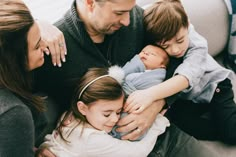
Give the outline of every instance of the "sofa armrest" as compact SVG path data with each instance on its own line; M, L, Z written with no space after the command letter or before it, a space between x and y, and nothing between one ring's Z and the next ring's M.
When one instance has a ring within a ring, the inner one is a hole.
M209 53L213 56L215 56L219 54L225 47L227 43L229 31L228 11L225 3L224 0L182 0L183 5L189 17L191 22L195 27L196 31L198 32L207 39L209 47Z

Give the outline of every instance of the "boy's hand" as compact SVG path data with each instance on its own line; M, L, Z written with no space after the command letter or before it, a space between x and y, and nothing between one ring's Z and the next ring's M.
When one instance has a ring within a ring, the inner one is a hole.
M144 90L138 90L130 94L124 105L124 111L130 113L140 113L145 110L148 106L152 104L154 101L152 94L152 93L148 92L150 91L146 89Z

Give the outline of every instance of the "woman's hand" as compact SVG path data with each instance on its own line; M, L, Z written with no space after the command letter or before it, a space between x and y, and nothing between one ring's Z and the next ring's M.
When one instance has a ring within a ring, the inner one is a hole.
M61 61L64 62L66 61L65 56L67 53L67 51L64 36L63 34L58 28L51 24L45 21L37 20L37 22L39 26L42 40L45 41L46 44L48 49L44 51L47 55L51 54L51 57L53 65L56 66L61 67L62 65Z
M121 126L117 128L118 133L119 132L131 132L127 134L123 136L122 135L122 139L127 140L135 140L142 135L150 128L154 121L157 115L162 109L165 103L164 99L156 101L146 108L143 112L139 113L131 113L119 120L118 124L116 125Z

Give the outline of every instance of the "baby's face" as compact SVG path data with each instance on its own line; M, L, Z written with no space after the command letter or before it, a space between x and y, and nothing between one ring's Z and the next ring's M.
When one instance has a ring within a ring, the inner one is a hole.
M139 54L140 59L141 59L145 66L147 70L151 70L159 68L164 68L166 67L165 60L168 59L168 56L165 51L158 47L150 45L146 46Z
M182 27L176 35L170 40L163 43L157 43L157 45L158 45L164 49L168 54L168 55L172 57L179 58L184 56L188 48L189 44L188 28Z

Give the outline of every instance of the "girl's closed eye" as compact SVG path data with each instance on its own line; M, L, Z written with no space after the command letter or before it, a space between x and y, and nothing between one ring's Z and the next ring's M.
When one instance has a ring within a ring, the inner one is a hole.
M104 113L105 118L106 117L108 117L112 114L110 113Z
M177 43L183 43L184 42L183 38L182 40L177 40Z
M121 110L115 113L118 115L120 115L121 114Z

